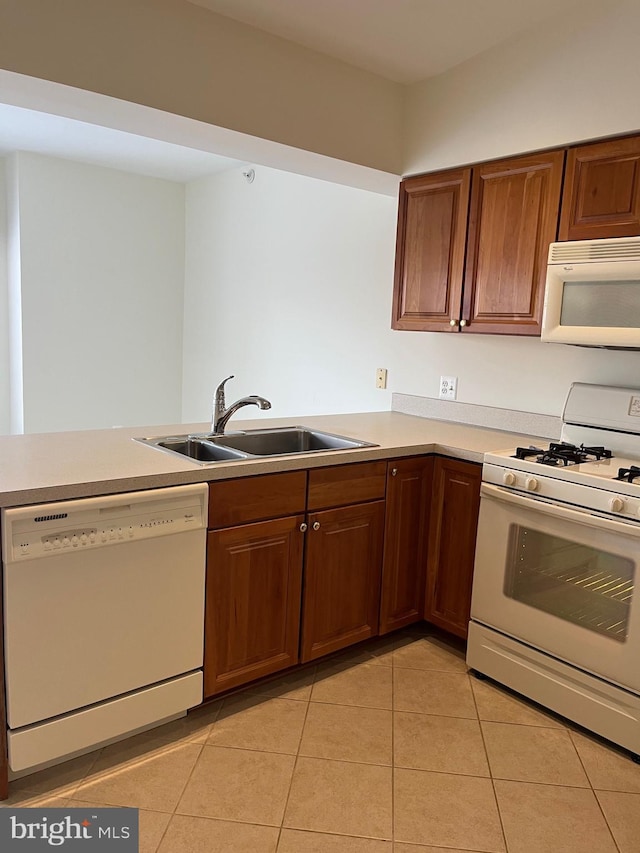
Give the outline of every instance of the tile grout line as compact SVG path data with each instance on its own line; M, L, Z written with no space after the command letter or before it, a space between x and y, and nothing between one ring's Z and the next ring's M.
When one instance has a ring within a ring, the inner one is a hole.
M179 806L186 789L192 777L196 767L203 753L204 748L206 745L206 741L202 743L193 743L194 746L199 746L199 752L190 771L177 799L177 801L172 811L172 817L176 814L176 810Z
M590 788L606 826L610 834L616 849L620 852L620 848L616 840L615 836L604 811L585 765L576 746L573 736L573 732L569 729L567 729L570 740L572 744L589 783Z
M73 783L68 783L44 792L33 789L26 785L22 792L30 798L35 797L53 797L60 796L71 800L80 787L86 780L106 747L101 747L93 753L87 753L85 754L95 756L82 776ZM54 765L39 772L45 773L48 770L53 770L63 766L65 762L60 765ZM85 756L80 755L70 761L81 759ZM13 808L18 808L21 806L17 805ZM19 782L19 779L13 782Z
M391 658L391 673L392 681L391 704L391 761L392 759L391 768L391 846L392 852L395 848L395 827L396 823L395 800L395 774L396 766L395 743L395 660L396 642L394 642Z
M280 825L278 829L278 837L276 843L276 853L279 847L283 829L285 828L284 823L292 789L298 762L300 750L311 702L311 691L306 704L305 714L298 741L298 746L294 758L294 763L283 810ZM317 667L315 668L312 683L312 690L315 682L315 678Z
M468 670L467 675L469 682L469 688L471 692L474 705L476 711L477 719L489 772L489 777L494 795L494 799L496 804L496 808L500 824L505 850L509 853L509 846L507 841L505 829L501 812L500 805L496 790L494 777L483 729L476 698L471 679L474 678Z
M162 844L178 808L187 786L194 772L199 760L202 755L213 727L217 721L223 706L224 700L221 700L217 706L213 722L208 727L206 739L200 743L200 751L189 774L181 791L175 806L159 839L154 852L155 853L159 850Z

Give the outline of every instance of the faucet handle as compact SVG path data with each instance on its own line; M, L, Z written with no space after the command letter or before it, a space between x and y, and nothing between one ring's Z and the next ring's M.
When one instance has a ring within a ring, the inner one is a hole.
M234 375L230 375L221 382L218 387L217 390L224 390L224 386L228 380L235 378L234 377Z
M226 403L225 402L225 393L224 389L225 383L234 377L232 374L221 382L216 389L213 400L213 405L211 429L212 432L216 432L220 421L225 412Z
M234 375L230 375L219 384L216 390L215 395L215 399L218 406L225 407L225 391L224 386L229 380L234 378Z

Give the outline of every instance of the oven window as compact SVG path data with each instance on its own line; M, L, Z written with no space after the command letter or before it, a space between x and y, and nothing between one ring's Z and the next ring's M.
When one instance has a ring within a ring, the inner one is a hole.
M634 581L634 562L630 559L606 552L534 529L512 524L509 533L509 545L504 592L506 596L574 624L621 642L626 641Z

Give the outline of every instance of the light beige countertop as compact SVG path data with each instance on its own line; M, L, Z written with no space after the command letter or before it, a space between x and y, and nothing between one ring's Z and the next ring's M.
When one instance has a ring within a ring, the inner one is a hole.
M436 453L481 463L484 452L505 449L534 442L535 437L392 412L378 412L277 419L234 420L228 431L279 426L302 425L374 443L374 447L281 456L258 459L219 462L202 465L136 442L134 438L207 431L208 424L190 424L8 436L0 436L0 506L13 506L237 477L258 474L431 453Z

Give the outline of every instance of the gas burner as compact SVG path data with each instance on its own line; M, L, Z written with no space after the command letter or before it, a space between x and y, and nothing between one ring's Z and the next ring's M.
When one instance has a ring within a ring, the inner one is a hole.
M579 464L581 462L585 459L573 452L557 451L550 449L536 458L536 462L550 466L557 466L561 465L565 467L571 465Z
M589 456L595 456L596 460L598 461L602 459L610 459L614 457L612 451L601 446L587 447L581 444L579 450Z
M564 442L550 442L548 449L537 448L532 446L528 448L517 447L514 457L522 460L535 456L535 461L541 464L552 466L565 466L581 464L592 459L599 460L612 458L612 452L604 447L586 447L582 444L578 446Z
M598 461L602 459L610 459L613 455L610 450L602 446L585 446L583 443L578 446L566 442L554 443L550 443L549 451L569 460L569 463L577 464L581 462L589 461L590 457L594 457Z
M630 468L620 468L617 475L614 479L619 481L623 481L633 483L636 478L640 478L640 467L632 465Z
M533 446L527 448L517 447L515 453L512 458L514 458L522 460L526 459L530 456L534 456L542 454L545 452L542 448L538 448Z

